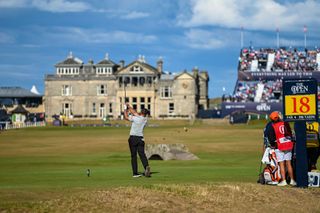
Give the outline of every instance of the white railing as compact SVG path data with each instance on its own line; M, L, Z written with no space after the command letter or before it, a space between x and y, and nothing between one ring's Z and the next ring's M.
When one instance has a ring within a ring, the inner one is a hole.
M0 122L0 130L5 129L3 130L15 129L22 128L35 127L39 127L46 126L46 125L45 121L42 121L38 122L33 122L19 123L11 124L8 122Z
M265 87L263 83L258 83L257 87L258 87L256 91L256 96L255 94L254 102L260 102L263 94L264 88Z

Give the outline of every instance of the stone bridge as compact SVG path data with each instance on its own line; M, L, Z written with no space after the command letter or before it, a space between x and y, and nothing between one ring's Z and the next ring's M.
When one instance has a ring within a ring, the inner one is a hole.
M183 144L146 144L145 149L146 155L149 160L198 160L199 158L193 154L189 152L188 148Z

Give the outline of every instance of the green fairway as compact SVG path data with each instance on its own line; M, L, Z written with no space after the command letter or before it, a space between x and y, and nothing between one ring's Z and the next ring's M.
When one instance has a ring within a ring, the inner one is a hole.
M153 179L132 180L131 175L130 158L127 141L129 128L114 128L110 127L102 128L56 128L24 129L8 131L1 134L1 165L0 188L80 187L120 186L134 184L173 182L171 183L188 182L219 181L236 181L253 182L256 178L258 170L261 144L261 129L249 130L255 134L247 136L242 128L233 128L229 129L219 126L211 126L196 125L189 128L188 132L182 131L184 126L146 128L146 143L185 143L191 151L201 159L194 161L151 161ZM91 178L86 177L86 169L91 169Z
M165 184L177 184L181 185L198 184L214 184L227 183L231 184L248 183L256 183L262 151L262 123L247 125L232 126L224 122L210 125L199 122L193 125L183 122L173 123L161 123L159 127L147 127L145 131L146 143L184 143L192 153L198 156L201 160L189 161L150 161L152 172L152 178L132 178L129 149L127 142L129 127L102 127L92 128L50 127L13 130L1 132L0 139L0 209L10 209L17 206L25 207L34 202L49 200L63 196L73 195L78 192L85 193L96 190L110 190L120 187L152 187ZM87 177L87 169L91 169L91 176ZM183 131L184 125L188 128L187 132ZM142 172L141 165L139 161L140 172Z

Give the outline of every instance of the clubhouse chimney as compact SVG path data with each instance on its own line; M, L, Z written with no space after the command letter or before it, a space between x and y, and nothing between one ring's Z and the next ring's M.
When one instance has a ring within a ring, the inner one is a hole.
M124 60L120 60L119 62L120 68L123 68L125 65L125 61Z
M162 57L159 57L158 61L157 62L157 69L160 74L163 72L163 62Z
M197 66L193 68L192 71L194 77L197 78L199 74L199 70Z

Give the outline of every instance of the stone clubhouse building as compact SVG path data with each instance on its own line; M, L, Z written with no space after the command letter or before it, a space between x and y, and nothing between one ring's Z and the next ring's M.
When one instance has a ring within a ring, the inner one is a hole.
M176 118L176 119L183 118L188 119L196 117L199 109L208 109L208 85L209 77L207 71L199 71L197 67L190 72L185 71L175 74L163 71L163 61L160 57L155 67L147 63L142 55L136 60L126 65L124 61L120 61L118 64L109 59L108 53L105 58L96 64L91 60L86 64L81 60L70 53L66 59L60 62L55 65L55 74L49 74L45 76L45 92L44 99L46 118L49 121L55 115L63 115L70 119L102 119L106 117L113 119L117 119L122 118L125 99L138 111L144 108L150 109L150 116L155 119Z

